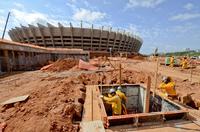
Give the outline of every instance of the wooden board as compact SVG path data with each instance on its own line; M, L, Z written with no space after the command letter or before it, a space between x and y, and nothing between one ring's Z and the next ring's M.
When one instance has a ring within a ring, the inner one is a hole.
M86 97L83 110L83 116L82 120L85 121L86 121L103 120L106 115L105 109L102 101L99 96L100 95L100 91L99 90L98 85L87 85L86 88Z
M92 121L92 101L93 103L92 98L92 86L86 86L86 96L83 110L83 114L82 121Z
M25 96L20 96L12 98L6 101L1 103L1 105L11 104L14 103L24 101L30 96L28 95L23 95Z

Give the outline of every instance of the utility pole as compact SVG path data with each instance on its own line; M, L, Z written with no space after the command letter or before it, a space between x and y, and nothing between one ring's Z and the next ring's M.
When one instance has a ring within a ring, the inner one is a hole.
M10 12L9 12L7 16L6 22L2 36L2 39L4 39L5 34L7 26L8 20L9 20Z

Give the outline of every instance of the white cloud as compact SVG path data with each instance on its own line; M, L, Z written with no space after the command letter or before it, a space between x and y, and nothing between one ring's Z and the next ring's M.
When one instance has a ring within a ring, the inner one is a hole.
M81 8L81 9L76 10L72 17L74 18L72 19L79 21L84 20L82 21L92 22L104 19L106 15L107 14L97 11L93 11Z
M170 18L168 19L174 21L176 20L181 21L183 21L192 19L199 18L200 17L200 13L183 13L185 14L180 14L173 16Z
M28 24L33 24L39 22L43 22L41 23L46 22L47 22L48 18L48 16L42 13L38 12L27 12L15 9L12 9L11 11L11 15L15 16L14 17L14 19L17 23Z
M15 6L19 8L24 8L24 5L20 3L15 2L13 3L14 5Z
M174 26L172 29L173 32L180 33L190 33L188 32L193 31L198 28L193 24L191 23L186 23L186 24Z
M165 1L166 0L129 0L127 4L127 8L142 7L149 8L153 8L159 5Z
M183 8L188 9L186 10L190 10L194 8L194 5L192 3L188 3L186 4L185 4Z
M0 17L0 25L4 25L5 23L4 17Z

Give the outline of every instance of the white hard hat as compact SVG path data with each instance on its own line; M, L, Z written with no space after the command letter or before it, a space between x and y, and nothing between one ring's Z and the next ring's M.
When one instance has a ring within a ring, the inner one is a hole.
M113 89L112 87L109 91L110 94L114 93L115 91L114 87Z
M121 91L122 89L121 85L120 87L119 85L117 89Z
M167 80L167 76L163 76L162 79L163 83L164 82Z

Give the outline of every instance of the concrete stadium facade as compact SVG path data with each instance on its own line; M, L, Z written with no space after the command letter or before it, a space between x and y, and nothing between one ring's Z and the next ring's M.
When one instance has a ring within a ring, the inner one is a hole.
M135 35L133 35L125 34L125 30L123 33L119 32L115 32L110 30L104 30L102 25L102 29L94 29L92 24L92 28L83 28L82 26L78 27L73 27L71 23L69 27L66 27L59 23L57 27L48 23L47 22L47 26L41 25L42 24L37 24L37 26L31 25L26 26L16 27L12 29L8 32L9 35L12 40L17 42L28 43L40 46L48 47L52 47L57 48L55 47L64 48L72 48L81 49L93 52L108 52L112 49L112 52L119 52L138 53L141 47L143 42L141 38Z

